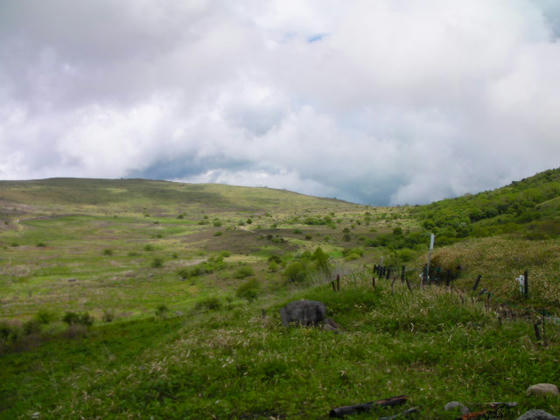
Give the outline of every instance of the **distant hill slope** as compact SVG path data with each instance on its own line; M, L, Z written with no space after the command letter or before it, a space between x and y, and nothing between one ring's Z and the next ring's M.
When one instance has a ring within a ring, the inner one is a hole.
M0 181L0 210L25 212L26 206L32 206L34 212L41 211L57 212L72 211L93 211L97 208L119 212L144 212L153 211L160 214L176 213L194 208L210 211L236 211L259 212L271 211L280 212L303 207L312 210L331 210L356 209L357 205L333 199L318 198L287 191L265 188L238 187L214 184L190 184L174 182L139 179L121 179L117 180L66 178L25 181Z
M439 244L470 236L490 236L496 234L518 232L523 231L529 239L543 239L547 237L560 235L560 219L558 211L560 204L560 169L551 169L522 180L513 182L507 186L473 195L469 194L458 198L442 200L425 206L417 206L412 210L412 214L421 220L424 228L439 232Z

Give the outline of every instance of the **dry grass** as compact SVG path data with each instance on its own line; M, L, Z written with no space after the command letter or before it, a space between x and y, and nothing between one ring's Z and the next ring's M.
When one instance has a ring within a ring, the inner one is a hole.
M445 268L451 268L461 264L462 272L458 284L466 289L472 286L477 275L483 275L479 288L486 288L501 298L513 301L521 301L518 283L514 280L528 269L530 286L530 303L556 306L560 305L560 280L559 276L560 260L560 244L555 240L533 241L504 238L485 238L469 240L435 251L433 261Z

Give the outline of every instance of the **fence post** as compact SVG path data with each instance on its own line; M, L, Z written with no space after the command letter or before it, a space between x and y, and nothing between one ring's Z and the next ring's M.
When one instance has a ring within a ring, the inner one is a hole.
M391 268L387 268L386 277L386 279L390 279L391 272Z
M401 283L404 283L405 279L405 273L406 269L405 265L402 265L401 272Z
M340 275L338 274L337 273L336 284L337 291L340 291Z
M423 268L422 281L421 285L423 286L427 284L428 284L428 266L426 265L425 264Z
M525 270L524 275L524 297L527 298L528 298L529 292L529 287L528 274L528 270Z
M481 279L482 275L479 274L477 277L477 278L475 282L472 290L475 291L477 288Z
M372 279L372 288L375 289L376 285L375 276L373 276Z
M449 268L446 273L446 286L448 287L450 286L451 278L451 271Z

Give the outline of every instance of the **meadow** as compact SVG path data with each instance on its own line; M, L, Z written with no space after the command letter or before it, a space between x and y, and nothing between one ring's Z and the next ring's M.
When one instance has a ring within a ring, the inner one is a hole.
M513 419L531 407L560 414L559 397L527 397L524 389L540 382L560 383L559 357L560 269L557 197L558 171L551 171L498 190L422 206L372 207L271 189L185 184L159 181L59 179L0 183L0 418L263 418L327 418L330 408L406 394L410 399L403 408L380 408L354 418L384 417L414 406L420 408L416 418L456 418L458 414L443 411L446 401L460 400L474 410L484 410L490 401L516 401L518 406L496 414ZM323 301L339 329L282 327L278 310L290 301L303 298ZM419 277L427 257L429 233L437 233L430 277L452 270L453 281L421 287ZM408 283L374 275L373 265L391 266L397 275L404 264ZM525 299L514 279L528 269L531 293ZM330 283L339 274L342 290L334 292ZM472 290L474 279L481 274L480 289Z

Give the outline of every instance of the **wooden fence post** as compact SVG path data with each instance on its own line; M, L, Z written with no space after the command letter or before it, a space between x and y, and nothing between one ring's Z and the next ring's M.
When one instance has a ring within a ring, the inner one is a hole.
M338 274L337 273L336 284L337 291L340 291L340 275Z
M477 277L477 278L472 289L473 291L477 291L475 290L477 289L482 276L482 275L479 274Z
M529 292L529 287L528 274L528 270L525 270L524 275L524 297L527 298L528 298Z

